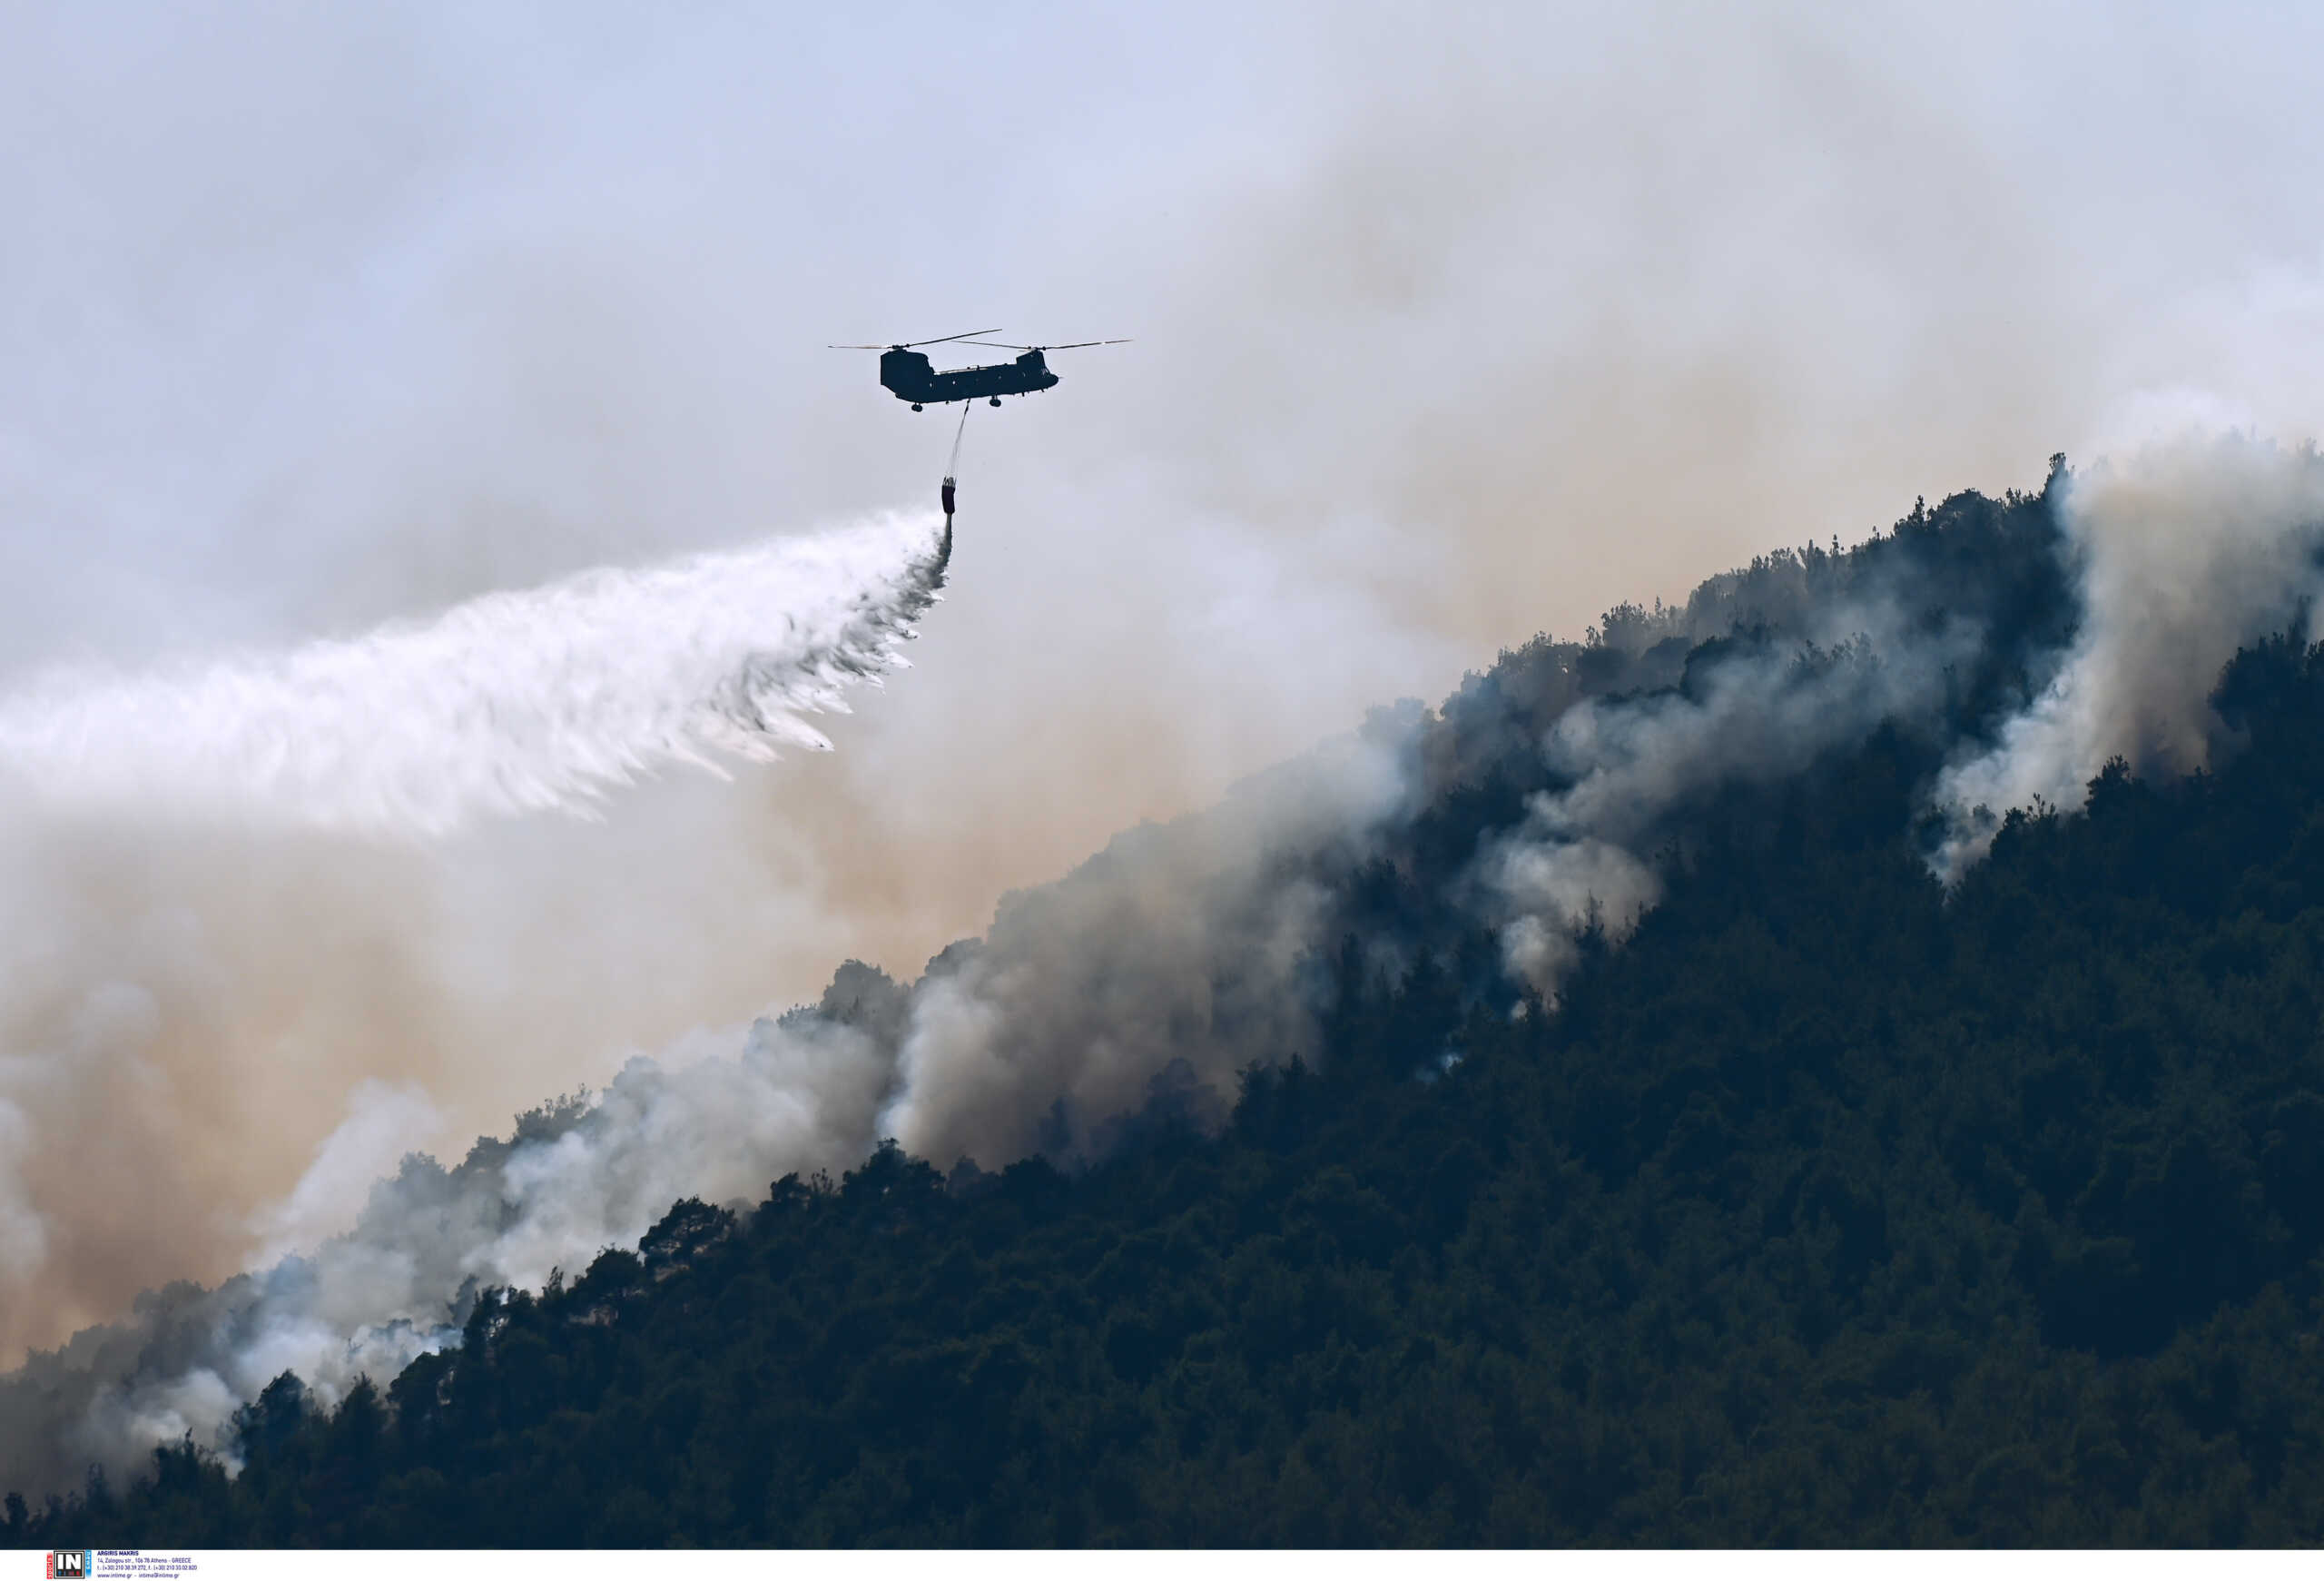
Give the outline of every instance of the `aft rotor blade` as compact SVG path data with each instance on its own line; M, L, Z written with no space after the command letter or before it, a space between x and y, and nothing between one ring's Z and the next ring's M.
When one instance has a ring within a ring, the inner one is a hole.
M1109 344L1130 343L1131 337L1123 339L1044 345L1028 345L982 341L972 341L966 343L1024 351L1076 349Z
M829 344L826 349L874 350L889 350L888 344Z

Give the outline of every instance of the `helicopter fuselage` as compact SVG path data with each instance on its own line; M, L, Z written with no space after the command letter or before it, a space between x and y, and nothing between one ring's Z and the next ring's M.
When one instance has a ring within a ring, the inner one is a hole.
M881 383L898 398L915 406L1034 392L1053 387L1059 381L1039 350L1029 351L1010 362L937 371L927 355L908 349L892 348L881 357Z

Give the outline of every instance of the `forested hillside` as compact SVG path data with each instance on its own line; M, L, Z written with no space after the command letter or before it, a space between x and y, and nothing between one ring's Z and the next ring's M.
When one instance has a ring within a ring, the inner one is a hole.
M1788 554L1709 586L1686 611L1619 611L1591 646L1537 643L1475 679L1419 736L1425 805L1338 884L1338 947L1314 963L1324 1008L1314 1058L1252 1065L1222 1126L1163 1077L1108 1158L1068 1172L1038 1157L995 1169L884 1150L840 1180L784 1178L745 1210L680 1202L649 1238L535 1292L484 1291L466 1313L463 1342L320 1410L288 1375L238 1418L238 1477L204 1446L165 1449L138 1482L6 1513L11 1545L2186 1544L2324 1542L2324 649L2276 639L2239 653L2214 694L2238 746L2209 773L2165 782L2108 767L2083 811L2016 813L1950 894L1929 872L1926 788L1948 753L2022 701L2073 623L2043 500L1964 497L1850 555ZM1942 730L1895 721L1817 752L1797 771L1709 782L1666 821L1659 900L1624 937L1586 928L1551 998L1512 980L1493 932L1455 893L1482 840L1556 781L1539 733L1575 696L1686 694L1738 647L1791 652L1799 676L1865 657L1797 647L1780 606L1897 578L1906 563L1924 613L1971 611L1997 635L1947 678Z

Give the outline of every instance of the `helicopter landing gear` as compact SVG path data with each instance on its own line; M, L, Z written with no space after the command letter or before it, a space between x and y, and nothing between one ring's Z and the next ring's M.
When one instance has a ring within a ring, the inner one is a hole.
M911 403L911 410L916 412L920 411L923 410L921 403Z
M1001 404L1000 399L997 396L989 398L990 405L997 408Z

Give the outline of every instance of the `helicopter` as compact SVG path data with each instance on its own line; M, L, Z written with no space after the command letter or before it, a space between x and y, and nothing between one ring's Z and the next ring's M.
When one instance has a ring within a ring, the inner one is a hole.
M1039 346L986 341L973 338L998 331L984 330L920 341L893 344L835 346L829 349L881 350L881 384L918 412L926 405L985 399L998 408L1002 395L1020 395L1048 390L1060 381L1045 361L1045 351L1128 342L1125 339ZM954 342L1007 349L1022 353L1011 361L940 371L917 347Z

